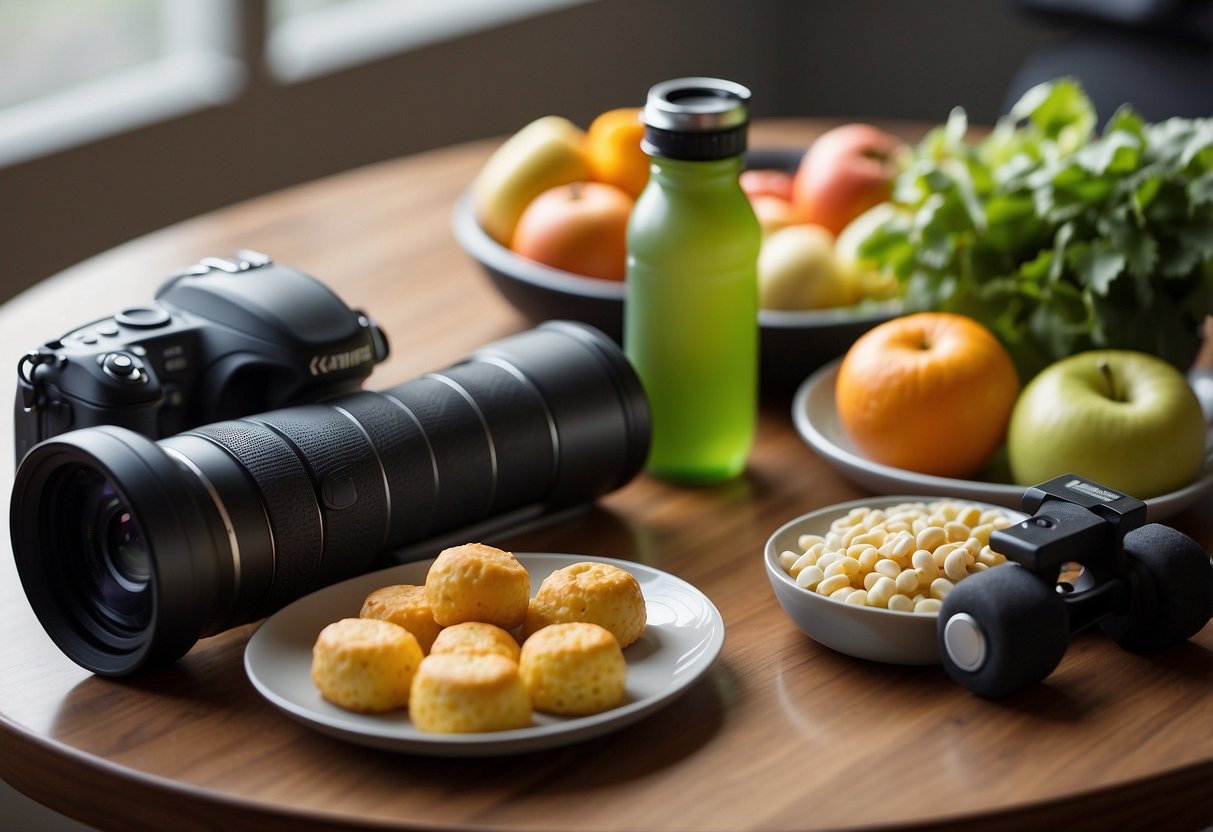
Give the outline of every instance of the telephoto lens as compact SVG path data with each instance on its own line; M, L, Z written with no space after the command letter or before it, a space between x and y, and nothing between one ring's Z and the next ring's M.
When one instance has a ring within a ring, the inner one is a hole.
M200 427L159 441L113 426L90 427L58 435L35 446L17 468L11 508L11 533L16 565L28 600L49 636L69 658L96 674L119 677L166 664L185 654L198 639L262 617L315 589L371 570L385 553L490 520L533 517L590 501L629 482L643 466L649 448L649 411L642 387L617 345L595 329L570 322L554 321L484 346L460 363L381 392L363 391L328 400Z

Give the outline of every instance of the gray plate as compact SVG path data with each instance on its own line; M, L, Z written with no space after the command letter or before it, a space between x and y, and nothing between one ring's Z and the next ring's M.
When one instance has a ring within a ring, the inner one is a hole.
M792 413L794 424L803 440L853 483L877 494L909 493L960 498L988 502L1012 508L1019 508L1023 487L1011 484L949 478L917 473L873 462L861 456L850 442L838 419L834 393L840 359L824 366L807 378L798 389L793 400ZM1146 500L1148 520L1159 522L1187 508L1213 487L1213 459L1206 457L1204 472L1198 480L1182 489Z
M484 756L530 751L568 744L616 730L638 720L670 702L710 668L723 646L724 624L719 612L706 596L690 584L667 573L637 563L564 554L517 554L530 576L533 593L551 571L585 560L614 564L636 576L646 600L648 622L643 636L624 651L628 666L625 704L609 711L584 717L560 718L536 713L532 728L477 734L427 734L414 729L405 711L384 715L365 715L344 710L324 701L311 680L311 649L320 630L332 621L357 615L367 594L378 587L395 584L423 585L432 560L406 564L359 577L325 588L297 601L270 617L249 640L245 653L245 670L257 691L273 705L317 731L361 745L431 756Z

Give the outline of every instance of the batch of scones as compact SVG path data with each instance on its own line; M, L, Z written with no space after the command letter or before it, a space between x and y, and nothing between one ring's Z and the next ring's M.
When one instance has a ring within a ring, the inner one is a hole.
M358 617L342 619L323 628L313 647L312 678L324 699L340 707L363 713L380 713L407 708L415 729L435 733L483 732L529 727L533 711L566 716L593 714L623 704L627 667L622 650L640 637L646 624L646 607L638 581L629 572L608 564L584 561L552 572L531 598L529 574L512 553L474 542L442 551L428 571L424 586L397 585L378 588L366 597Z

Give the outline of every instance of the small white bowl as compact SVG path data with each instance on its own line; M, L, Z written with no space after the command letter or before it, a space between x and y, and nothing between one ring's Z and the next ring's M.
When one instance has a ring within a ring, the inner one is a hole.
M862 499L833 505L805 514L783 525L768 538L764 551L765 566L775 596L786 613L801 630L816 641L836 651L859 658L886 663L906 665L930 665L940 663L936 632L938 615L905 612L842 603L796 585L795 580L779 565L779 554L786 550L799 551L797 540L803 534L825 534L834 520L857 508L885 508L907 502L933 502L945 499L938 496L910 496L890 495ZM1015 523L1028 515L998 505L956 498L961 502L1003 512Z

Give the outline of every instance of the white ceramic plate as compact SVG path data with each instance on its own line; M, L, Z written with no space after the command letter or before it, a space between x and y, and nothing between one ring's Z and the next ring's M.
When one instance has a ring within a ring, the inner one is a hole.
M801 437L844 476L857 485L878 494L888 494L909 492L933 496L944 496L988 502L1018 509L1024 488L1010 484L949 478L917 473L873 462L860 455L849 440L838 419L834 393L840 359L824 366L807 378L797 390L792 407L794 424ZM1148 520L1155 523L1175 514L1192 504L1213 486L1213 462L1207 456L1204 472L1197 481L1182 489L1146 500Z
M343 710L323 700L310 678L312 646L321 628L338 619L356 616L366 595L378 587L395 584L423 584L432 560L415 562L365 575L322 589L293 603L269 618L249 640L245 653L245 671L259 693L279 709L317 730L351 742L384 749L436 756L483 756L530 751L572 743L612 731L636 721L671 701L710 668L723 646L725 624L716 608L702 592L679 578L644 565L617 560L560 554L517 554L518 559L529 572L533 593L550 572L587 559L612 564L631 572L639 581L646 601L648 621L644 635L624 651L628 666L625 703L615 709L586 717L562 718L536 713L532 728L477 734L428 734L415 730L404 711L385 715L365 715Z

